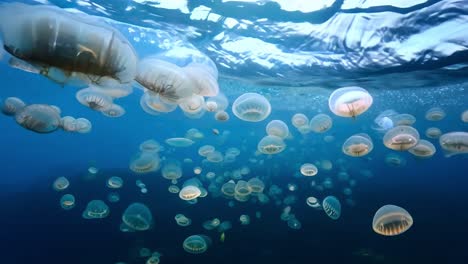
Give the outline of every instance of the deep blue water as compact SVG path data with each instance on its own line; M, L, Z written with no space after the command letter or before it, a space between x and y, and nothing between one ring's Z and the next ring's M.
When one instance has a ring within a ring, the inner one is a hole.
M15 95L29 104L38 103L58 105L64 115L88 118L94 126L89 134L68 133L60 131L49 134L37 134L18 125L11 117L0 115L1 138L0 205L1 263L11 264L36 263L116 263L120 261L129 264L145 263L146 258L139 257L139 250L144 247L162 253L161 263L433 263L465 263L468 258L467 246L468 154L445 157L437 140L429 139L438 149L431 159L419 159L406 152L398 153L407 161L404 167L391 167L385 163L386 154L394 152L382 145L382 135L372 129L374 118L386 108L414 115L417 120L414 126L425 139L424 132L428 127L437 126L444 133L452 131L468 131L468 124L460 121L460 114L468 108L468 84L463 66L454 74L444 75L444 69L427 69L425 63L417 59L390 65L379 65L390 73L397 67L398 75L374 73L366 75L373 65L355 69L335 67L305 65L268 67L253 59L229 64L229 52L221 50L221 44L213 40L215 30L207 23L183 20L180 13L135 3L139 16L152 13L168 16L173 20L155 21L175 24L179 31L171 41L184 36L180 29L191 25L203 32L202 36L186 38L184 44L208 54L220 71L220 90L228 96L230 120L223 123L215 121L211 112L199 119L188 119L180 110L160 116L147 115L139 106L141 91L137 89L129 96L115 100L127 110L123 117L109 118L80 104L74 97L79 88L69 85L61 86L40 75L24 72L9 66L6 53L0 64L0 99ZM194 166L203 166L203 173L214 171L219 175L247 165L252 170L244 179L256 176L265 179L267 190L273 183L283 189L282 199L291 193L297 197L297 202L291 205L293 213L302 224L302 229L293 230L279 217L285 205L237 202L230 208L226 198L209 195L192 206L167 191L170 182L162 178L160 171L138 176L128 168L130 160L137 152L140 143L152 138L165 145L161 157L177 159L192 158L194 163L183 163L183 180L193 177ZM368 111L355 119L336 117L328 108L328 95L341 85L332 85L335 77L348 85L359 85L368 89L375 102ZM405 208L414 219L414 225L406 232L396 237L384 237L372 231L372 219L376 211L385 204L394 204ZM244 122L234 116L231 110L232 102L243 92L259 92L271 101L272 113L266 120L256 123ZM293 138L286 140L287 149L281 154L254 156L258 141L264 136L266 123L277 118L288 124ZM146 232L124 233L119 230L122 214L126 207L133 202L145 203L153 213L154 227ZM291 117L300 111L310 118L318 113L325 113L333 118L333 128L324 134L310 133L302 136L291 124ZM367 132L374 141L374 150L364 158L351 158L341 153L341 145L351 134ZM234 164L203 164L196 150L207 143L223 151L230 147L238 147L242 152ZM335 222L322 212L309 207L304 202L309 195L322 199L328 195L334 195L342 201L342 216ZM205 234L214 241L206 253L195 255L185 252L182 247L183 239L194 234ZM104 219L84 220L81 215L89 200L103 199L110 206L110 215ZM189 128L197 128L206 136L188 148L172 148L163 142L169 137L183 137ZM328 13L336 10L337 2L333 8L303 17L299 13L278 11L282 21L325 23ZM335 165L331 171L320 171L316 178L296 177L301 163L329 160ZM234 227L227 231L225 242L220 242L220 233L203 229L202 222L215 217L231 221ZM118 192L122 199L117 203L109 203L106 198L110 190L105 183L110 176L122 177L125 185ZM349 184L338 180L339 162L356 182L351 198L355 203L354 207L348 204L343 189ZM110 1L107 7L112 19L130 23L136 18L118 12L133 4ZM459 4L453 13L464 19L463 1L429 1L421 6L398 10L406 14L443 2ZM424 119L425 111L434 106L442 107L447 115L442 121L432 122ZM59 200L64 193L72 193L76 198L76 207L67 212L60 207ZM52 182L59 176L67 177L71 184L65 192L52 190ZM319 184L328 176L334 181L333 188L319 191L310 186L313 179ZM189 227L179 227L173 218L180 212L193 220ZM132 40L140 56L151 52L151 46ZM327 54L341 51L323 44L314 52ZM96 179L85 179L89 166L100 168ZM253 37L256 32L239 28L228 33ZM147 185L148 193L143 195L134 182L139 179ZM240 214L248 214L252 222L245 227L239 223ZM466 56L459 53L444 58L466 63ZM213 128L230 133L225 140L211 132ZM287 38L278 30L278 38L257 36L266 41ZM278 41L289 53L294 49L292 43ZM78 3L52 2L60 6L79 7ZM290 183L297 184L298 190L290 193L286 186ZM207 6L223 9L221 1L214 1ZM322 138L332 134L336 140L327 144ZM265 161L263 165L250 163L250 157ZM360 170L370 170L374 175L369 178L362 175ZM426 34L427 43L436 38L434 34ZM171 32L169 27L158 25L156 29ZM292 83L308 85L287 85L288 72ZM296 50L297 54L312 56L303 50ZM381 14L378 8L367 12ZM257 211L261 211L261 218L254 217ZM262 17L261 11L251 19ZM97 12L81 7L91 14ZM260 6L249 10L264 10ZM312 70L316 75L307 77ZM259 85L265 81L272 85ZM320 50L327 46L331 51ZM240 15L230 15L241 20Z

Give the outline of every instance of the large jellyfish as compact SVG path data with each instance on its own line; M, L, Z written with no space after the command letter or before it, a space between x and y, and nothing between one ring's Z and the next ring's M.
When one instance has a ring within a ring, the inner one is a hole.
M442 148L444 152L446 157L449 157L458 154L467 154L468 152L468 132L450 132L444 134L440 136L439 141L439 143Z
M18 124L27 129L33 131L37 133L49 133L53 132L59 128L61 123L60 115L55 108L48 105L40 104L33 104L25 107L15 114L15 118Z
M410 214L404 209L398 206L392 205L386 205L382 207L375 213L372 224L373 230L377 233L381 235L388 236L392 236L399 235L407 231L413 224L413 220Z
M271 106L268 100L263 96L259 94L255 93L245 93L238 97L234 102L232 106L232 113L240 119L244 121L254 122L258 122L264 120L270 115L271 111Z
M329 108L335 115L345 117L355 117L365 112L373 103L373 99L371 95L364 89L360 87L345 87L337 89L330 95L329 100Z
M387 131L383 139L384 144L387 148L400 151L404 151L409 149L415 146L418 142L420 137L418 131L414 128L410 126L400 125L402 126L397 126Z
M121 230L126 228L130 231L144 231L150 229L152 222L153 218L151 213L147 206L141 203L132 203L124 212L122 216L122 222Z
M120 84L128 84L133 81L136 72L137 56L132 46L125 37L116 30L100 20L85 14L69 13L57 7L15 3L2 5L0 9L0 30L2 34L5 50L17 58L25 62L26 67L34 67L42 74L60 83L67 83L76 79L88 83L94 83L99 85Z

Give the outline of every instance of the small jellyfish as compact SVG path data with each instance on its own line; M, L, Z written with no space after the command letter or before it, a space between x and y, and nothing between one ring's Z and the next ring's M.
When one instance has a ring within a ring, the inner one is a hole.
M213 218L215 219L204 221L206 222L203 222L202 226L207 230L212 230L216 228L220 225L221 221L217 218Z
M110 177L107 182L107 187L113 189L118 189L122 187L123 186L123 182L122 178L115 176L111 177Z
M265 187L265 185L263 181L258 178L252 178L247 182L250 189L252 193L262 193Z
M232 113L240 119L244 121L253 122L257 122L261 121L265 119L270 115L271 111L271 106L268 100L263 96L259 94L255 93L245 93L237 98L234 102L232 108Z
M292 228L290 229L298 230L302 228L302 225L299 220L294 217L290 217L287 221L288 227Z
M425 116L426 120L433 121L439 121L445 118L446 114L444 110L442 108L438 107L433 107L426 112Z
M140 257L148 257L152 255L150 254L152 254L150 249L148 248L147 248L144 247L140 249L139 253Z
M215 114L215 118L217 121L224 122L229 120L229 118L230 118L228 113L224 111L217 111Z
M186 238L183 243L183 249L187 252L193 254L200 254L206 252L206 251L211 243L211 239L209 237L202 235L193 235Z
M202 170L202 168L198 166L193 169L194 174L198 175L201 174Z
M342 149L343 153L349 156L356 157L361 157L366 155L370 153L373 149L373 144L371 139L367 134L363 133L359 133L348 138L344 143L342 147Z
M305 115L301 113L297 113L292 117L291 121L294 127L299 129L299 128L304 126L308 126L309 122L309 119Z
M81 133L88 133L91 131L92 127L92 126L91 122L87 119L83 118L79 118L75 120L76 126L76 132Z
M157 141L153 139L149 139L141 143L139 147L140 151L144 152L155 153L161 151L161 146Z
M313 164L309 163L306 163L302 165L300 169L301 174L305 176L315 176L318 172L318 171L317 167Z
M168 191L171 193L176 194L180 192L180 188L176 185L171 185L168 187Z
M232 155L236 157L240 155L240 150L238 148L232 147L230 149L229 147L226 151L226 155Z
M176 160L166 160L161 170L161 173L164 178L170 180L175 184L180 177L182 177L182 170L180 162Z
M372 97L365 89L358 87L345 87L337 89L330 95L329 100L329 108L335 115L345 117L352 117L354 118L368 110L368 108L372 105L373 101Z
M247 181L239 180L236 184L235 189L234 187L235 194L242 196L246 196L250 195L252 191L249 186Z
M61 119L59 113L52 107L48 105L40 104L33 104L24 107L16 113L15 118L17 123L23 127L34 132L39 133L49 133L53 132L59 128L61 124Z
M242 214L244 215L241 215L239 219L241 223L241 225L249 225L250 223L250 217L248 215Z
M61 197L60 202L61 207L66 210L69 210L75 207L75 197L71 194L66 194Z
M398 114L394 116L393 115L392 120L395 126L409 126L413 125L416 121L416 119L413 115L409 114Z
M276 136L268 135L261 139L257 146L258 151L259 151L264 154L276 154L281 152L286 149L286 145L284 142L282 138Z
M209 112L216 112L218 107L216 102L214 101L209 101L205 102L205 109Z
M323 170L328 171L332 170L333 166L333 163L329 160L321 160L320 163L320 165Z
M381 235L388 236L392 236L399 235L407 231L413 224L413 219L409 213L404 209L398 206L392 205L386 205L382 207L375 213L372 224L373 230L377 233Z
M341 205L339 201L336 197L332 196L328 196L323 200L322 205L322 206L325 212L331 219L336 220L340 217L341 213Z
M1 109L2 113L6 115L11 116L15 115L18 111L22 110L26 105L22 100L16 97L9 97L5 99L1 107Z
M121 117L122 116L126 113L125 109L121 106L116 104L112 104L109 109L102 110L101 113L105 116L113 118Z
M82 215L83 219L99 219L104 218L108 216L110 212L109 207L101 200L93 200L88 203L86 208Z
M177 109L177 104L171 104L161 100L160 96L150 91L147 91L141 96L140 101L140 105L143 110L147 113L151 115L159 115L162 113L168 113L173 111Z
M230 230L232 227L232 223L229 221L223 221L223 222L219 224L217 231L221 233L222 232L224 232Z
M422 158L427 158L431 157L435 154L436 150L435 146L430 142L426 140L420 140L417 145L407 151L409 152L415 156Z
M133 172L141 174L148 173L158 170L160 165L160 161L159 156L152 154L154 153L142 152L137 155L131 159L130 164L130 168Z
M188 201L193 200L197 198L201 195L201 191L199 187L191 185L189 185L182 188L179 193L179 198L183 200Z
M185 227L191 225L191 219L187 218L185 215L181 214L177 214L175 217L176 223L180 226Z
M119 202L120 200L120 196L119 194L115 192L112 192L108 194L107 198L109 202L114 203Z
M189 147L195 143L193 140L186 138L177 137L175 138L169 138L165 140L166 144L170 145L171 146L181 148L185 147Z
M402 167L406 165L406 160L401 156L395 153L390 153L386 155L385 159L385 163L390 166L393 167Z
M124 212L122 216L122 220L124 225L131 230L138 231L144 231L150 229L152 222L153 217L150 211L147 206L141 203L132 203Z
M319 114L315 116L310 120L309 126L311 129L313 131L317 133L323 133L327 131L332 127L333 123L331 117L325 114Z
M68 188L70 184L67 178L63 177L58 177L53 183L53 189L57 191L62 191Z
M428 138L435 139L439 138L442 134L442 131L438 128L434 127L431 127L426 130L425 134Z
M393 110L389 109L390 110L386 110L379 114L374 120L374 122L377 126L378 127L373 127L373 129L382 132L384 132L394 127L394 123L392 119L391 120L392 116L398 115L397 114L397 112Z
M463 112L462 111L461 118L462 122L467 123L468 123L468 109L466 110Z
M459 154L467 154L468 152L468 132L450 132L444 134L440 136L439 141L439 143L442 148L444 152L446 157L448 157Z
M212 153L207 154L206 158L209 162L216 163L222 162L224 158L221 152L217 151L210 152Z
M103 111L111 109L113 102L112 97L109 96L103 93L98 89L94 88L86 88L79 90L76 94L76 99L83 105L88 107L93 110L99 111Z
M289 129L287 125L283 121L279 120L273 120L269 122L266 127L266 132L268 135L280 137L280 138L285 139L289 134Z
M405 126L397 126L387 131L383 139L384 144L387 148L400 151L404 151L409 149L413 147L418 143L419 139L419 135L418 131L414 128L410 126Z
M311 196L306 199L307 206L308 205L310 207L315 208L319 208L320 206L320 204L317 198Z

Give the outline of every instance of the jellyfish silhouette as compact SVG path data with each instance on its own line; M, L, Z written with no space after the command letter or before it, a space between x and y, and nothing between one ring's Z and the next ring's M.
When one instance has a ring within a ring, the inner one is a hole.
M15 115L18 111L22 110L26 105L20 98L14 97L9 97L5 99L1 107L1 109L2 113L6 115L11 116Z
M266 133L269 135L276 136L285 139L289 134L289 129L287 125L283 121L279 120L273 120L269 122L266 127Z
M128 228L133 231L144 231L150 229L152 222L153 218L151 213L148 207L141 203L132 203L124 212L122 216L123 225L124 225Z
M392 236L399 235L407 231L413 224L413 220L410 214L404 209L398 206L392 205L386 205L382 207L375 213L372 224L373 230L377 233L381 235L388 236Z
M420 140L416 145L408 150L408 152L409 152L415 156L421 158L427 158L431 157L435 154L436 150L435 146L430 142L426 140Z
M445 118L446 114L444 110L442 108L438 107L433 107L426 112L425 116L426 120L433 121L439 121Z

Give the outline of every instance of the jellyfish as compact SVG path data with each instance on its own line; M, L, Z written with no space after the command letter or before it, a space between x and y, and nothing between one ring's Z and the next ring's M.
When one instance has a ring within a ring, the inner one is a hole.
M57 191L62 191L68 188L70 184L67 178L63 177L58 177L53 183L53 189Z
M323 170L328 171L332 170L333 166L333 163L329 160L321 160L320 163L320 165Z
M413 125L416 121L416 119L413 115L409 114L399 114L392 117L392 120L395 126L409 126Z
M237 194L241 196L246 196L250 195L252 191L248 184L248 182L241 180L239 180L236 184L235 189L234 187L235 194Z
M71 194L66 194L61 197L60 202L61 207L66 210L69 210L75 207L75 197Z
M268 135L261 139L257 146L258 151L259 151L264 154L277 154L285 150L286 146L282 138L276 136Z
M177 109L177 104L172 104L162 101L159 95L154 93L150 91L146 91L141 97L140 100L140 105L143 110L147 113L153 115L158 115L162 113L168 113L173 111Z
M206 222L203 222L202 226L207 230L212 230L218 227L220 224L221 223L219 219L217 218L213 218L215 219L204 221Z
M214 101L208 101L206 102L205 103L205 109L209 112L217 112L217 107L218 109L217 103Z
M209 237L202 235L193 235L186 238L183 243L183 249L187 252L193 254L200 254L205 252L208 248L211 243L211 239Z
M305 126L307 126L309 123L309 119L305 115L301 113L298 113L294 115L291 120L292 123L295 128L299 128Z
M221 189L222 193L228 197L233 197L235 193L236 184L235 183L233 180L230 180L222 185Z
M308 124L297 128L300 133L304 135L309 133L313 130L311 128Z
M402 167L406 165L406 160L401 156L395 153L390 153L386 155L385 159L385 163L390 166L393 167Z
M416 156L420 158L427 158L431 157L435 154L436 150L435 146L430 142L426 140L420 140L417 145L407 151Z
M393 120L391 118L396 115L397 115L397 112L393 110L389 109L390 110L386 110L379 114L374 120L374 123L378 126L372 128L376 130L382 132L386 131L392 128L393 128L394 124Z
M372 224L373 230L377 233L381 235L388 236L392 236L399 235L407 231L411 227L413 223L413 219L409 213L404 209L398 206L392 205L384 205L375 213Z
M182 188L179 193L179 198L185 201L188 201L193 200L197 198L201 195L201 191L199 187L197 186L189 185Z
M318 114L311 119L309 125L312 131L316 132L317 133L323 133L327 131L331 128L333 123L331 117L325 114Z
M108 216L110 212L109 207L101 200L93 200L88 203L86 208L82 215L83 219L99 219L104 218Z
M123 182L122 178L115 176L111 177L110 177L107 182L107 187L113 189L118 189L122 187L123 186Z
M244 215L241 215L239 219L241 223L241 225L249 225L250 223L250 217L248 215L242 214Z
M113 104L113 98L103 93L99 90L95 88L91 88L87 88L79 90L76 94L76 99L83 105L88 107L93 110L100 111L110 110Z
M180 226L185 227L191 225L191 219L187 218L185 215L181 214L177 214L175 217L176 223Z
M289 135L289 131L288 127L283 121L279 120L273 120L269 122L266 127L266 132L268 135L280 137L280 138L284 139Z
M182 178L182 170L180 162L176 160L166 160L161 170L162 176L166 179L171 180L174 185L181 176Z
M203 96L215 96L218 94L219 90L218 82L214 76L210 74L205 65L192 63L183 68L185 72L192 82L191 82L194 88L194 93Z
M115 118L123 116L126 112L124 108L121 106L116 104L112 104L109 109L103 110L101 112L103 115L108 117Z
M359 133L348 138L344 143L342 147L342 150L346 155L354 157L361 157L366 155L370 153L373 149L373 144L371 139L367 134L363 133Z
M139 251L140 258L141 257L148 257L152 255L150 254L152 254L150 249L148 248L144 248L146 247L142 248Z
M132 203L124 212L122 216L122 225L123 225L133 231L144 231L150 229L152 222L153 218L151 213L147 206L141 203Z
M212 153L207 154L206 159L210 162L214 163L218 163L223 161L223 156L221 152L217 151L210 152Z
M232 227L232 223L229 221L223 221L223 222L219 224L217 231L221 233L222 232L224 232L230 230Z
M4 47L7 52L24 62L23 64L36 69L41 74L60 83L66 83L72 80L77 79L86 83L93 83L104 86L108 85L129 84L134 80L137 63L137 56L132 46L122 34L102 21L88 15L67 12L57 7L36 5L28 5L17 3L3 5L0 10L0 30L2 34Z
M446 157L448 157L459 154L467 154L468 152L468 132L450 132L444 134L440 136L439 141L439 143L442 148L444 152Z
M81 133L88 133L90 132L92 128L92 124L91 123L88 119L84 118L79 118L75 120L76 132Z
M226 151L226 155L232 155L236 157L240 155L240 151L239 149L235 147L230 147L232 148L228 148Z
M248 186L252 193L262 193L265 187L265 185L263 181L258 178L254 177L256 178L252 178L247 182Z
M142 152L137 155L131 159L130 164L130 168L133 172L141 174L153 172L159 169L160 163L160 161L159 156L152 153L144 152Z
M218 121L223 122L230 120L228 119L230 118L228 113L224 111L217 111L215 115L215 119Z
M9 97L5 99L1 107L1 109L2 113L9 116L13 116L14 115L25 107L26 105L22 100L16 97Z
M215 151L215 147L211 145L205 145L201 147L198 150L198 154L203 157L207 157L208 155L209 154L214 152Z
M115 192L112 192L108 194L107 198L109 202L114 203L119 202L120 200L120 196L119 194Z
M193 96L183 99L179 104L179 106L186 116L194 118L201 117L205 112L205 101L203 96L197 95L191 95Z
M39 133L49 133L53 132L59 128L61 123L61 119L59 113L52 107L48 105L40 104L33 104L24 107L16 113L15 118L17 123L23 127L34 132Z
M190 97L194 92L188 75L178 66L172 63L165 61L153 56L153 57L144 58L138 63L137 72L135 79L138 83L148 90L159 95L161 99L167 103L174 104L178 104L184 99Z
M350 117L354 118L368 110L368 108L372 105L373 101L372 97L365 89L358 87L344 87L335 90L329 97L329 108L335 115L345 117Z
M158 256L150 256L146 261L146 263L144 264L159 264L160 262L160 257Z
M175 138L169 138L165 140L166 144L170 145L171 146L181 148L185 147L189 147L195 143L193 140L187 138L177 137Z
M257 122L261 121L265 119L270 115L271 111L271 106L268 100L263 96L259 94L255 93L245 93L238 97L234 102L232 108L232 113L240 119L244 121L253 122Z
M387 148L400 151L404 151L409 149L413 147L418 143L419 139L419 134L417 130L410 126L405 126L397 126L387 131L383 139L384 144Z
M328 196L323 200L322 205L322 206L325 212L331 219L336 220L340 217L341 213L341 205L339 201L336 197L332 196Z
M425 134L428 138L435 139L439 138L442 134L442 131L438 128L434 127L431 127L426 130Z
M302 165L300 169L301 174L305 176L315 176L318 172L318 171L317 167L313 164L309 163L306 163Z
M168 191L171 193L172 193L176 194L180 192L180 188L176 185L171 185L168 187Z
M438 107L433 107L426 112L425 116L426 120L433 121L439 121L445 118L446 114L444 110L442 108Z
M315 208L319 208L320 206L320 204L317 198L311 196L306 199L307 206L308 205L310 207Z
M156 153L162 150L160 145L157 141L153 139L149 139L141 143L139 147L140 151L145 152L152 153Z
M302 225L298 219L293 216L294 217L290 217L287 221L288 227L291 227L289 228L297 230L301 229Z
M462 111L461 118L462 122L467 123L468 123L468 109L466 110L463 112Z
M194 174L198 175L201 174L202 170L202 168L198 166L193 169Z

